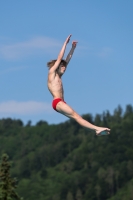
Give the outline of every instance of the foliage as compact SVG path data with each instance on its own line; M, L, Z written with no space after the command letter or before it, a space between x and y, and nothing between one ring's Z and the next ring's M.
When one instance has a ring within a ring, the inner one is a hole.
M83 115L84 118L94 124L111 128L111 134L108 136L97 137L93 132L80 126L73 120L69 120L63 123L56 125L50 125L45 121L41 120L33 127L29 122L25 127L21 121L22 120L2 119L0 121L0 139L1 143L0 148L0 154L6 152L13 161L13 166L11 170L12 175L18 177L20 181L18 185L17 192L27 200L65 200L69 199L76 200L116 200L133 199L132 194L133 164L133 150L132 146L133 142L133 109L131 105L128 104L124 112L120 106L115 109L112 115L108 110L102 114L98 114L94 117L89 114Z
M0 166L0 200L12 200L14 199L21 200L21 199L18 195L15 190L17 186L17 180L12 178L11 179L10 172L10 168L11 166L9 162L8 161L8 156L7 154L3 154L2 159Z

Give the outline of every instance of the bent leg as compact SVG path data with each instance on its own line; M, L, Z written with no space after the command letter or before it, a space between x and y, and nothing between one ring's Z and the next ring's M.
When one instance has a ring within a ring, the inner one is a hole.
M95 133L98 135L103 131L107 131L109 135L110 131L110 129L102 127L99 127L92 124L85 120L78 114L68 105L61 101L61 102L58 103L56 107L56 110L62 114L68 117L73 119L82 126L86 128L88 128L97 132Z

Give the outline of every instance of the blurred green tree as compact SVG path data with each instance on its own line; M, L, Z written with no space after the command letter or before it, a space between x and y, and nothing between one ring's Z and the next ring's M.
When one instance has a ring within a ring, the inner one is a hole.
M73 195L70 191L67 193L67 197L66 200L74 200Z
M21 200L23 199L19 197L15 190L17 186L17 179L15 178L11 178L10 171L11 165L8 160L9 158L7 154L3 154L2 156L2 160L0 164L0 200L11 200L18 199L16 200Z

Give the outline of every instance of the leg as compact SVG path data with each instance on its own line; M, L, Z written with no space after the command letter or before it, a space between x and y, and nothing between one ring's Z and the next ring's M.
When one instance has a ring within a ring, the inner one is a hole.
M90 129L96 131L97 136L98 135L103 131L107 131L109 135L110 131L110 129L102 127L98 127L92 124L85 120L79 115L68 105L61 101L57 104L56 109L57 111L66 116L70 118L75 119L76 122L77 120L77 124L78 123L82 126Z

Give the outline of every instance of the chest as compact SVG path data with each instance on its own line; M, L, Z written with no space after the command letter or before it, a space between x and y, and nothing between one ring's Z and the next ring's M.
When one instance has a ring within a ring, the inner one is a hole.
M62 86L62 81L60 77L56 76L54 80L54 83L58 85Z

